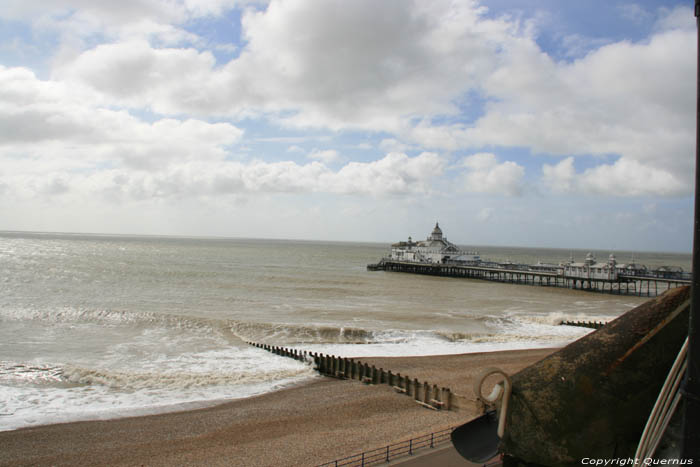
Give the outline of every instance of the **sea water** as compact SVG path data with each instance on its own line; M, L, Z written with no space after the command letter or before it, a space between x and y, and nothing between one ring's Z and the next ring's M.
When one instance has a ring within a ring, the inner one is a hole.
M385 256L389 245L298 241L44 234L0 232L0 430L67 421L111 418L200 407L235 398L248 397L318 377L310 365L248 346L246 340L344 356L402 356L474 352L564 345L588 333L587 329L557 325L562 320L608 321L643 302L645 298L600 294L557 288L505 284L486 281L367 271L365 266ZM480 250L483 259L532 263L565 261L572 252L580 260L587 252L520 248L469 247ZM690 255L637 253L634 261L653 266L664 264L689 267ZM630 261L632 253L618 253L618 262ZM604 259L609 252L595 252Z

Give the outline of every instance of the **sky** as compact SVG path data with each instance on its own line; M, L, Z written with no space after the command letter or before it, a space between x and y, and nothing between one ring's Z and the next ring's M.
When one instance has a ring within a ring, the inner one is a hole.
M1 0L0 5L0 230L236 237L383 242L425 238L438 220L446 237L457 244L597 249L613 251L690 251L692 245L697 35L691 1L545 0L303 0L295 1L191 0Z

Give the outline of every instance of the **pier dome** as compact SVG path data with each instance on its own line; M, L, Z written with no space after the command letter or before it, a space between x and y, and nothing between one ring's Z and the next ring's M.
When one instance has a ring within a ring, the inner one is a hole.
M413 242L410 236L408 242L400 242L392 244L392 250L390 259L395 260L428 263L445 263L449 261L465 263L470 262L474 263L481 262L477 252L462 251L454 244L448 241L438 223L436 222L435 227L425 241Z
M436 224L431 234L428 238L429 241L438 241L443 239L443 233L439 226L438 222L436 222Z

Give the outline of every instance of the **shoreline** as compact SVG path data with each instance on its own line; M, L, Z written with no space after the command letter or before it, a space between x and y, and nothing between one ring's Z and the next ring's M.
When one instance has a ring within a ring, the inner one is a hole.
M182 411L107 420L84 421L28 427L0 433L0 465L191 465L280 466L316 465L464 423L477 415L476 407L450 411L432 411L419 406L411 398L397 393L385 385L368 386L356 381L320 378L252 397L232 400L214 406ZM363 362L448 387L454 392L472 399L472 382L484 368L498 366L510 375L558 350L550 348L420 357L364 357Z

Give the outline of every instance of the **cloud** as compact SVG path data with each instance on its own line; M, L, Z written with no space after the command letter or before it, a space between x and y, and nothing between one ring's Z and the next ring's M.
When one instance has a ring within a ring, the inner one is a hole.
M372 196L430 193L434 179L442 174L446 165L443 158L432 152L413 157L393 152L373 162L350 162L334 172L325 163L337 162L340 156L336 150L314 151L309 155L317 161L302 165L292 161L268 162L257 159L245 162L229 160L229 147L240 141L244 131L229 123L211 123L195 119L160 118L148 123L123 110L115 110L96 105L101 101L90 91L78 86L70 91L64 83L38 79L31 71L21 68L0 68L0 160L3 191L18 200L61 196L75 205L98 198L111 203L136 200L202 197L255 193L325 193Z
M557 62L542 52L534 40L524 37L505 43L500 65L483 83L484 93L492 98L486 105L484 115L472 124L434 125L425 118L407 134L416 142L429 147L454 149L462 147L504 146L527 147L534 153L570 156L605 155L618 155L628 162L670 173L680 183L682 193L689 194L692 189L694 130L694 83L695 65L693 55L686 53L687 45L694 41L695 34L690 19L658 32L645 41L637 43L624 41L604 46L571 63ZM686 7L673 12L683 11L689 19L692 15Z
M516 163L511 161L499 163L496 156L490 153L479 153L463 158L461 164L465 169L462 187L466 191L480 193L505 194L512 196L521 194L523 190L523 184L524 168Z
M621 17L627 20L631 21L635 23L642 23L651 19L652 15L646 9L641 6L637 4L631 3L623 4L616 7Z
M212 219L249 200L251 214L282 201L301 212L318 202L324 215L339 213L338 202L363 212L369 205L400 218L473 201L476 219L494 222L507 206L516 206L536 223L562 197L550 197L535 211L526 190L537 182L529 178L533 158L542 168L541 184L552 193L572 193L590 196L687 197L692 187L694 131L694 57L686 52L696 35L689 8L650 10L628 7L617 12L628 16L621 34L636 34L653 24L650 35L640 40L602 44L589 39L591 30L582 23L553 25L557 17L530 11L494 19L477 1L438 0L429 4L412 0L299 2L275 0L251 6L226 0L126 0L118 4L100 0L10 0L0 3L0 17L13 26L9 43L24 47L36 69L0 67L0 187L7 206L49 205L54 198L56 217L85 212L86 200L92 202L92 214L117 205L180 210L184 219L206 206ZM440 190L457 181L464 190ZM673 216L683 222L687 217L685 207ZM454 168L452 151L465 157ZM368 161L369 147L383 150ZM362 162L348 160L362 148ZM17 50L11 60L28 60ZM662 201L678 205L688 199Z
M366 0L349 3L338 0L318 3L273 1L264 9L247 9L241 18L245 44L238 57L218 68L210 55L185 48L174 49L156 48L141 36L95 47L61 64L56 76L86 84L123 104L137 106L145 96L155 112L233 115L274 113L283 124L300 127L385 129L396 130L417 114L457 114L454 98L478 83L491 69L501 36L507 35L508 23L482 18L483 11L472 2L452 3L445 0L431 6L394 0L378 3ZM121 79L126 83L122 88L116 85Z
M0 66L0 160L5 171L21 182L23 178L36 179L59 176L76 181L70 173L100 171L110 167L121 167L137 171L156 171L188 161L223 160L228 154L228 147L240 140L244 131L229 123L210 123L194 119L161 118L150 123L139 119L125 111L102 107L90 92L78 87L70 89L63 83L40 80L30 71L22 68L7 68ZM71 188L76 183L64 183Z
M54 68L54 78L89 87L107 101L132 108L146 107L159 114L225 115L237 118L263 118L279 125L301 128L360 129L390 132L382 147L387 151L405 152L407 141L432 149L478 148L492 145L527 147L534 153L574 156L614 154L645 166L669 171L690 192L692 184L693 111L694 61L685 51L695 35L688 7L659 11L655 35L640 43L620 42L598 47L573 62L557 62L541 50L527 21L486 18L476 2L424 4L393 1L377 2L272 2L264 9L246 9L241 20L245 43L237 57L220 66L212 54L191 48L158 48L142 38L99 45ZM484 113L472 124L433 124L435 116L459 114L455 102L470 92L485 98ZM208 4L201 8L219 12L226 5ZM192 5L182 3L180 16L191 14ZM639 15L641 11L624 7L625 14Z
M392 194L403 194L418 193L429 194L433 191L432 186L433 180L444 173L446 162L444 158L434 153L425 152L413 157L398 153L390 153L382 159L368 163L358 162L351 162L342 167L335 176L329 177L323 182L329 191L345 193Z
M622 158L612 164L603 164L587 169L580 173L576 173L573 163L573 158L569 157L554 165L543 164L543 183L555 193L573 193L631 197L640 196L679 196L684 194L686 190L682 183L668 171L663 170L643 165L636 161Z
M493 218L495 210L492 208L488 207L484 207L479 210L476 216L477 220L484 223L489 221Z
M665 8L663 7L659 9L660 14L654 25L655 29L660 31L681 30L695 30L695 23L692 12L688 7L682 6L677 6L673 8Z
M334 150L320 150L316 149L307 155L308 158L321 161L327 164L339 161L342 158L338 151Z
M124 0L117 3L106 0L53 0L49 2L38 0L4 0L0 5L0 17L16 21L24 21L30 23L37 32L44 33L51 31L58 33L65 42L79 41L97 36L103 36L112 40L149 37L166 44L175 44L181 42L195 42L199 40L196 35L186 31L181 25L192 19L216 16L242 2L234 0Z
M573 157L569 157L556 164L552 165L546 164L542 166L544 184L555 193L567 193L573 191L576 176Z
M52 75L55 80L77 83L87 86L103 94L113 102L133 108L149 107L160 113L169 114L179 113L191 104L197 102L202 105L200 99L215 98L214 90L205 90L209 86L213 86L216 78L213 71L216 61L210 52L199 52L194 49L153 49L148 42L143 40L132 40L127 42L100 45L83 53L69 64L57 67ZM202 86L206 96L202 96Z
M409 150L410 146L401 142L396 139L392 138L385 138L380 142L379 147L385 151L396 152L403 152Z

